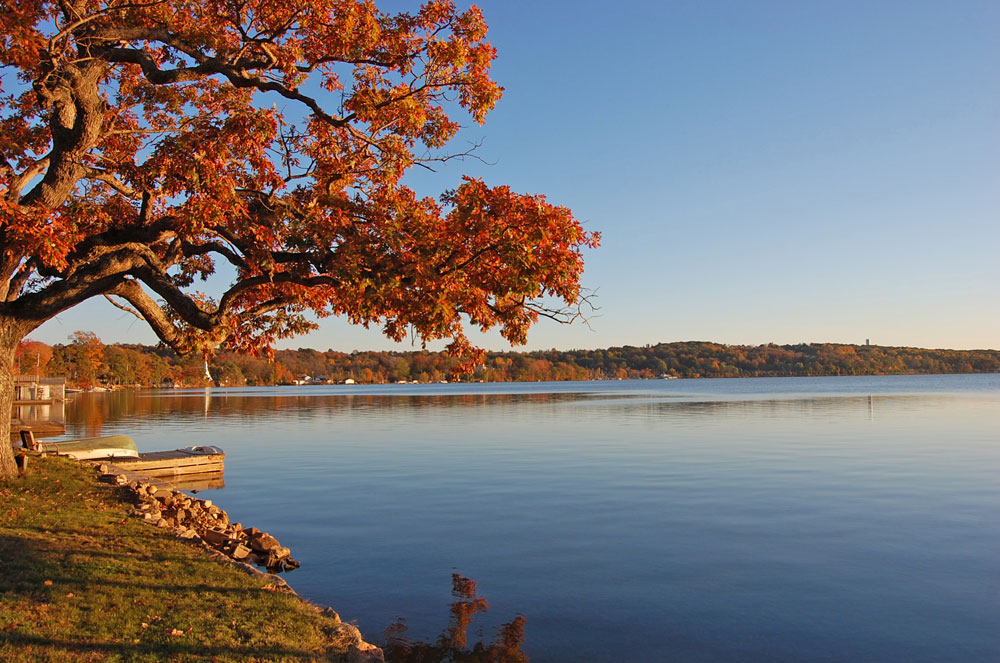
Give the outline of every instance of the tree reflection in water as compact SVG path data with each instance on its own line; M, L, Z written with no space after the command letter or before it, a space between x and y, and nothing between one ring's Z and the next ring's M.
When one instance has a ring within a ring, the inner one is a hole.
M452 576L452 594L455 600L451 603L449 627L432 643L411 641L406 636L407 627L402 617L386 630L384 652L387 663L526 663L530 660L523 651L525 617L518 615L512 622L501 625L492 643L477 642L470 648L467 643L467 631L476 615L488 611L489 607L485 597L476 597L476 582L455 572Z

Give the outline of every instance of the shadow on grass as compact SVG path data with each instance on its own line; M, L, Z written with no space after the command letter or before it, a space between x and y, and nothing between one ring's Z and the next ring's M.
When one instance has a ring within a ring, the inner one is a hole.
M98 549L77 549L67 551L54 544L33 539L0 535L0 591L32 591L36 593L48 581L64 590L82 591L94 588L87 578L81 579L79 566L73 559L120 561L122 556ZM221 595L246 595L246 588L218 585L211 585L201 582L184 584L174 580L169 587L170 593L215 593ZM134 577L130 580L118 580L102 577L99 581L102 589L117 588L134 591L140 590L165 591L164 585L156 582L143 582ZM183 564L191 561L180 556L158 555L145 558L134 557L130 559L152 567L165 562Z
M262 590L241 585L211 584L198 581L183 585L184 575L173 574L168 582L157 584L153 578L129 570L128 564L121 564L120 571L110 564L122 558L99 548L66 549L57 542L0 534L0 650L33 652L47 660L74 660L74 655L92 660L148 660L295 661L314 660L318 652L298 647L294 641L277 643L253 636L262 625L255 614L246 620L247 598ZM222 606L237 606L231 616L200 624L196 615L177 617L172 606L189 606L202 605L205 615ZM138 630L144 614L160 611L168 620L153 616L156 625ZM171 633L170 621L194 624L198 631ZM222 629L237 642L203 642ZM111 622L135 621L126 631L112 631ZM94 632L83 624L93 624L94 615L108 624ZM141 566L156 567L157 561L131 558ZM168 555L180 566L192 560ZM134 621L125 611L135 605ZM125 574L122 579L108 579L107 575ZM75 636L78 628L87 635Z
M271 660L277 657L293 657L297 659L308 659L315 654L304 650L277 647L255 646L242 647L208 646L193 642L187 643L179 642L175 639L167 643L154 642L148 643L103 643L49 638L24 634L13 631L0 632L0 641L22 647L30 645L54 649L70 654L93 653L109 656L116 655L126 660L144 655L159 657L188 655L203 658L226 657L230 660L248 661Z
M37 594L40 589L44 588L44 581L50 579L50 575L62 575L63 569L61 564L47 556L44 548L36 545L34 540L0 534L0 592L19 592L35 590L32 594Z

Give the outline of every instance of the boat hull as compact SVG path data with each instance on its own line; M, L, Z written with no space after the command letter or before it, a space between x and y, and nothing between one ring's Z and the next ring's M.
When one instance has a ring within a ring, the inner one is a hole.
M139 454L133 440L127 436L121 435L109 436L60 441L38 441L39 451L69 456L81 460L104 458L137 458Z

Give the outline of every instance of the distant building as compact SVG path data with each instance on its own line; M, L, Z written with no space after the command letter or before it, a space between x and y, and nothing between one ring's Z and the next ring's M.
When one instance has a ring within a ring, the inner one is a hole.
M15 376L14 393L14 402L40 402L61 401L65 400L65 378L26 376Z
M66 390L64 378L51 378L31 376L15 376L14 393L14 401L11 413L11 431L16 432L24 429L33 430L36 435L49 434L65 434L65 398Z

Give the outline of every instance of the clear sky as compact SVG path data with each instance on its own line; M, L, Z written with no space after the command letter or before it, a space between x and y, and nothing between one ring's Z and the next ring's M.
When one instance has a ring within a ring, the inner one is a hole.
M473 125L457 139L456 148L481 139L480 158L409 180L421 194L433 195L456 185L463 171L568 206L591 229L603 232L603 247L587 255L586 286L597 291L598 311L588 326L539 323L525 349L588 348L703 339L732 344L835 342L964 349L1000 346L1000 1L894 2L591 1L486 0L480 3L499 54L493 72L507 92L483 127ZM33 339L62 344L77 329L94 331L106 342L156 342L145 325L101 300L65 313L32 334ZM321 329L280 346L339 350L410 349L336 319L323 321ZM507 349L498 336L478 340L488 348ZM409 2L382 2L383 9L413 7Z

